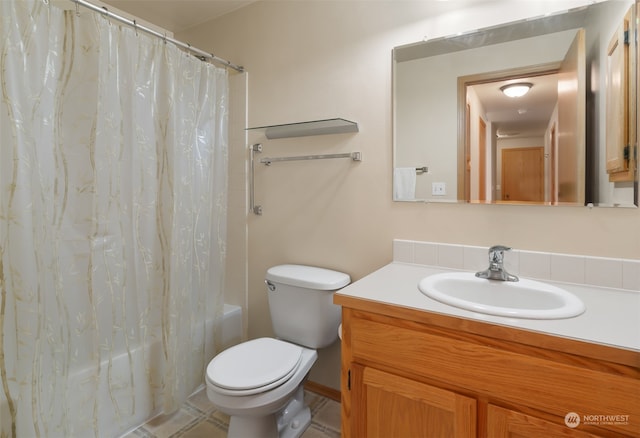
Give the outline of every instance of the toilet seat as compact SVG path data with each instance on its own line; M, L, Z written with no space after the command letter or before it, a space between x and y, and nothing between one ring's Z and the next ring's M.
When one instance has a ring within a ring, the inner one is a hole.
M302 359L302 347L272 338L259 338L239 344L226 350L219 354L208 364L206 374L208 383L215 387L215 391L223 394L240 396L256 394L267 391L280 385L290 379L297 369Z

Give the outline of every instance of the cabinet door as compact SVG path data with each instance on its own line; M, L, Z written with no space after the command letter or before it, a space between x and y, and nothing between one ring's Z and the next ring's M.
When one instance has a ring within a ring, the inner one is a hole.
M606 134L606 166L610 181L633 181L633 165L631 161L630 142L631 129L630 118L630 85L629 31L630 27L631 14L628 13L614 34L608 47L607 68L606 103L607 107Z
M352 369L352 400L353 436L358 438L367 437L391 438L452 437L459 438L476 437L476 400L465 396L368 367L355 365Z
M552 437L583 438L596 438L596 436L580 430L563 425L552 423L548 421L518 412L498 407L493 405L488 405L487 429L488 431L487 436L494 438L538 438L544 436Z

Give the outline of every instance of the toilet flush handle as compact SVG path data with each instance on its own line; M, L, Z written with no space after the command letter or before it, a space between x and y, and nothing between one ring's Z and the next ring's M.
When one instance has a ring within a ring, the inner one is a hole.
M265 280L265 283L268 287L270 291L274 291L276 290L276 286L274 284L267 280Z

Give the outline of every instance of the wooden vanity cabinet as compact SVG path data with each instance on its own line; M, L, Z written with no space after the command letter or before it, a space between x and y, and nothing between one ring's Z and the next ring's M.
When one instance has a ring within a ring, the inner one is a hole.
M342 436L347 438L482 437L640 437L640 354L636 352L411 309L387 305L336 294L335 303L343 305L342 346ZM576 413L569 422L581 419L581 423L573 428L566 426L565 416Z
M476 400L466 396L370 367L353 364L351 371L353 400L359 401L352 406L353 417L356 419L353 436L394 437L454 437L467 438L476 436Z

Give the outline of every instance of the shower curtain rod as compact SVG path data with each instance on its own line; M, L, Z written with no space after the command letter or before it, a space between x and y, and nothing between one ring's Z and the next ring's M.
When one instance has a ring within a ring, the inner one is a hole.
M208 59L224 65L239 72L245 72L244 67L232 63L213 54L196 48L187 43L182 42L145 26L138 24L135 20L131 20L109 11L106 7L101 7L88 2L84 0L70 0L77 5L80 5L130 26L137 30L140 30L169 42L194 54L203 60Z

